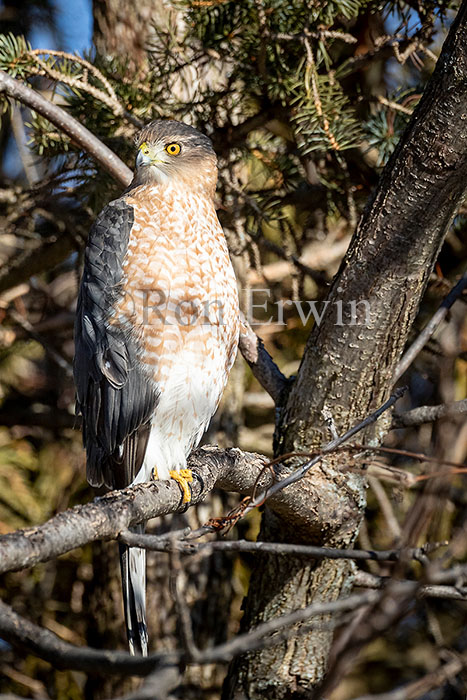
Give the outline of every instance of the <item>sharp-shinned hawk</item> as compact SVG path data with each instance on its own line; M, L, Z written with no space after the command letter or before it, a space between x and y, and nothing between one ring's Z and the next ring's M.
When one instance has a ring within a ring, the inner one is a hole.
M83 438L87 456L87 479L92 486L116 489L155 478L177 480L182 488L184 502L190 501L191 472L186 469L188 453L197 446L217 407L236 354L239 330L239 314L236 282L224 235L217 217L213 200L217 179L216 157L210 139L190 126L173 121L158 120L143 128L136 137L137 156L134 180L120 198L109 203L98 216L90 232L79 295L75 331L74 373L77 392L77 410L83 415ZM131 653L147 654L147 635L145 615L145 550L120 546L125 617Z

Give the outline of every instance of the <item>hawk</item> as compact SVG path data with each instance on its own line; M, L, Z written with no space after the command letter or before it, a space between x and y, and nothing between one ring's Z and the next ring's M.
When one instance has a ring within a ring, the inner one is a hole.
M238 348L239 312L236 280L213 200L217 181L217 161L210 139L190 126L171 120L156 120L141 130L136 137L137 158L134 179L121 197L109 203L97 217L91 229L86 249L76 317L74 373L77 397L77 411L83 416L83 438L87 460L87 479L92 486L118 489L155 478L176 480L181 485L183 502L189 502L191 473L186 467L188 455L198 444L217 408ZM120 551L125 616L130 652L146 655L148 642L145 614L146 550L121 546Z

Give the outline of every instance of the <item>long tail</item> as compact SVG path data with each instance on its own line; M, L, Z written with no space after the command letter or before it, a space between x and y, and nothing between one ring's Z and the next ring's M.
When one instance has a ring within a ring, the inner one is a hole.
M119 546L123 595L124 609L130 653L134 655L140 655L147 656L148 636L146 622L146 550L138 548L133 548L120 544ZM145 528L143 524L130 529L136 533L143 533Z

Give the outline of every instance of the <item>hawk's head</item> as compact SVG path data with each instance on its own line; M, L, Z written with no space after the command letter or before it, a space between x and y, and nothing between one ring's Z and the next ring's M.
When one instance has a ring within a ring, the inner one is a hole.
M156 120L144 127L137 135L135 140L138 151L136 161L135 184L163 184L173 180L180 180L194 188L198 185L214 190L217 179L217 160L210 139L192 127L177 121L167 120Z

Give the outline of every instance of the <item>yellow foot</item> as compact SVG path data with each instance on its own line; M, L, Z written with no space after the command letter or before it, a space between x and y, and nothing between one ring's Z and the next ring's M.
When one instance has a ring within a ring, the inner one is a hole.
M171 478L177 482L182 490L183 496L182 503L189 503L191 500L191 492L188 486L188 483L193 481L192 471L188 469L183 469L179 471L173 470L169 472Z
M156 465L153 469L152 474L152 479L154 480L158 480L158 471Z

